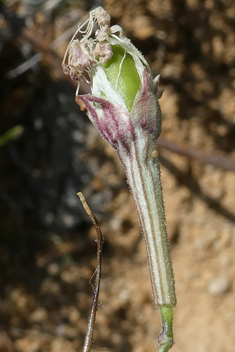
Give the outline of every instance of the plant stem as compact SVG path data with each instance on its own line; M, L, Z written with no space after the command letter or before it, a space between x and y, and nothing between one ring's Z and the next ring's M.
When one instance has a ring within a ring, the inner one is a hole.
M117 25L110 27L110 16L101 6L90 12L90 18L78 28L67 49L62 64L65 74L70 74L71 78L78 81L78 86L76 94L76 100L82 111L86 110L89 118L102 135L117 151L121 161L124 165L128 181L138 213L144 236L152 286L154 305L159 306L162 322L162 331L159 337L159 352L167 352L173 344L173 333L172 329L173 313L172 307L176 304L174 288L174 281L166 225L161 183L158 153L156 143L161 131L161 113L158 100L163 93L158 89L159 75L153 79L149 66L141 54L123 34L122 28ZM78 95L80 82L82 77L87 81L88 75L91 83L91 94ZM97 23L99 28L96 32L95 39L92 35L93 29ZM75 39L77 33L81 34L82 39Z
M162 330L158 338L159 346L158 352L166 352L172 347L174 342L173 337L173 308L169 306L160 306L160 312L162 324Z
M172 329L173 311L172 307L176 304L176 300L174 286L174 281L166 226L164 205L163 201L158 153L156 149L155 139L148 136L146 132L141 128L135 128L135 138L134 142L130 144L128 153L125 152L125 148L118 148L119 156L126 170L127 180L131 190L138 213L144 237L146 248L152 286L154 306L159 306L162 320L162 331L159 337L159 352L166 352L173 344L173 334Z

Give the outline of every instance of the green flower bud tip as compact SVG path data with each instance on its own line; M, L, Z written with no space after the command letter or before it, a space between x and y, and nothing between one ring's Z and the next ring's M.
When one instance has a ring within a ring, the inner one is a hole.
M123 98L129 111L130 111L132 107L137 93L141 85L141 81L132 56L130 54L126 53L124 49L119 45L113 45L112 48L113 56L103 67L107 77L111 84L116 88L118 92Z

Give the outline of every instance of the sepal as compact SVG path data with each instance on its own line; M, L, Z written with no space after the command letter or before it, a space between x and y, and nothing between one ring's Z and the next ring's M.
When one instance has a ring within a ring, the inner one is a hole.
M110 100L111 99L97 97L89 94L85 95L81 95L76 97L76 101L83 111L86 108L88 117L94 125L99 131L105 140L109 142L113 148L118 149L121 144L126 150L128 153L130 143L135 139L134 128L129 112L121 105Z

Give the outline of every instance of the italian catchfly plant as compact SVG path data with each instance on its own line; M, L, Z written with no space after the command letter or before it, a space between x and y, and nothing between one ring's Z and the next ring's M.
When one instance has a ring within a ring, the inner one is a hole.
M159 75L153 79L150 68L144 57L124 35L121 27L117 25L110 26L110 16L101 6L90 12L88 20L78 28L71 41L65 54L62 66L65 74L69 74L73 80L77 81L76 101L82 110L86 110L88 117L101 134L116 150L121 162L125 169L127 179L138 213L145 241L153 294L154 305L159 308L162 324L162 330L158 338L158 352L166 352L173 346L173 307L176 303L173 274L166 225L161 183L157 142L161 130L162 118L158 100L163 92L158 89ZM82 79L90 84L91 94L79 95L79 87Z

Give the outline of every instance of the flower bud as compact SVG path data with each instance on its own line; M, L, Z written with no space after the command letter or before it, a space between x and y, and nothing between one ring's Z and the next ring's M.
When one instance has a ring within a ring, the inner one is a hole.
M117 148L118 140L124 141L128 144L128 138L134 139L134 130L137 124L148 133L152 133L156 139L160 133L161 127L161 114L156 95L158 80L153 80L149 66L143 56L123 34L122 28L117 25L110 27L110 17L102 7L99 7L91 12L89 19L78 29L71 41L66 52L62 66L66 74L70 74L71 78L78 81L78 86L76 94L76 100L82 109L87 109L88 116L104 137L113 147ZM91 90L91 94L79 95L79 87L81 78L85 79L90 84ZM80 33L81 39L76 38Z
M145 240L153 292L154 304L160 307L163 329L159 337L160 351L167 351L173 344L172 322L173 314L172 308L176 303L173 274L166 228L164 205L162 193L158 153L156 143L161 131L161 113L158 100L163 92L158 91L159 76L153 79L149 66L142 55L123 34L121 27L117 26L110 27L110 17L103 8L99 7L90 13L90 17L77 31L71 41L66 52L63 63L64 72L79 82L75 99L82 110L87 110L88 116L104 138L117 150L119 158L124 166L129 186L132 193L139 217ZM92 94L79 95L79 84L82 77L90 84ZM75 39L80 32L81 38Z

